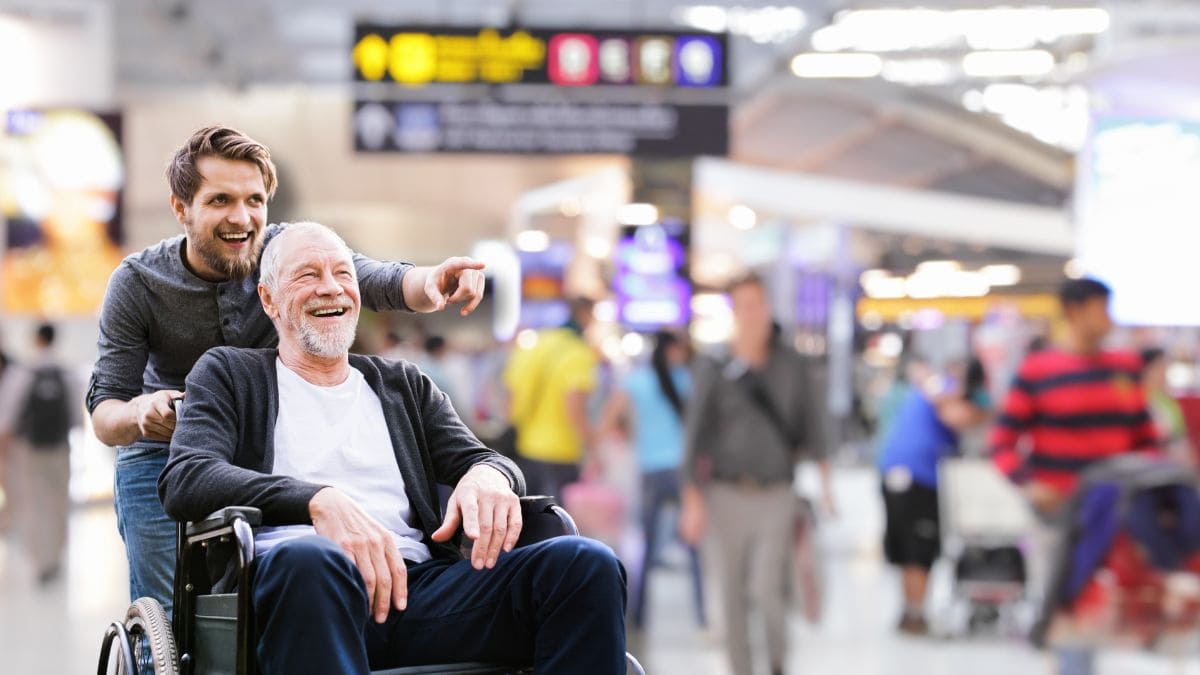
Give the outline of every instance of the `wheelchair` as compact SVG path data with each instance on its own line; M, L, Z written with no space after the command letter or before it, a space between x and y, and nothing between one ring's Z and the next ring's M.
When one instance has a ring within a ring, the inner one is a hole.
M153 598L139 598L130 605L123 620L110 623L103 636L97 674L108 675L114 659L117 675L258 675L250 587L253 574L254 540L252 528L261 523L261 511L251 507L231 507L217 511L201 521L178 525L173 621L168 621L164 608ZM579 534L572 517L549 497L522 497L521 505L524 524L517 547L558 536ZM533 667L478 663L456 663L412 666L373 671L373 675L530 675ZM628 672L645 675L644 669L632 654L626 653Z

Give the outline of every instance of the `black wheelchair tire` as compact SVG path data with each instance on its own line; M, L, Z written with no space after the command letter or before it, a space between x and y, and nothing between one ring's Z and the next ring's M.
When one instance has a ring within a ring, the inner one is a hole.
M138 664L139 672L131 675L179 675L181 671L175 641L167 615L159 602L151 598L143 597L134 601L127 610L125 622L132 648L138 640L143 640L149 651L152 670L145 670L140 662ZM140 655L134 651L135 662L139 660Z

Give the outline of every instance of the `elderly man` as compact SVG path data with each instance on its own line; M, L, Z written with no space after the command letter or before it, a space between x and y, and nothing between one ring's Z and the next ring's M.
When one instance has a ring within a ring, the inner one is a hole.
M187 391L158 491L172 518L194 521L223 506L246 505L261 508L265 527L259 532L253 597L259 636L257 656L264 673L369 673L369 669L442 661L485 660L510 663L532 660L538 673L624 673L624 572L610 549L583 537L562 537L512 550L522 527L518 496L524 489L522 475L511 462L480 444L459 419L445 395L411 364L348 354L361 305L353 257L341 239L320 224L292 224L266 246L258 289L262 305L279 332L279 349L214 348L201 358L187 379ZM469 562L447 543L460 525L475 545ZM438 482L455 486L443 518L434 496Z

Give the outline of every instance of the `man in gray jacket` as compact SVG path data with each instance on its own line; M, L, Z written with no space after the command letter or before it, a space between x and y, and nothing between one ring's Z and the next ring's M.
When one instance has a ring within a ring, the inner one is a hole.
M257 301L258 263L264 245L284 227L267 224L267 205L276 188L276 173L268 148L230 127L212 126L197 130L176 152L167 169L171 208L185 232L127 257L111 276L100 315L97 359L86 401L98 439L118 448L114 490L116 512L129 563L131 598L153 596L170 612L175 554L175 527L160 506L154 486L164 465L175 421L172 401L183 396L184 379L202 353L214 346L271 347L276 343L276 332ZM430 311L461 302L463 315L477 307L483 292L482 264L467 258L451 258L433 268L378 262L356 254L355 265L366 305L372 309Z
M483 446L461 422L445 394L411 364L348 354L360 310L359 290L351 252L333 232L316 223L298 223L271 240L263 255L259 293L264 310L279 332L279 349L214 348L199 360L189 377L166 467L158 483L163 505L174 519L196 520L219 508L242 504L262 509L264 527L257 534L253 598L258 636L257 655L264 673L367 673L373 668L444 661L533 662L538 673L624 673L624 573L611 549L582 537L561 537L513 550L522 527L518 494L524 492L523 478L513 463ZM463 560L448 543L459 526L474 543L471 560ZM435 483L455 486L443 518L435 499Z

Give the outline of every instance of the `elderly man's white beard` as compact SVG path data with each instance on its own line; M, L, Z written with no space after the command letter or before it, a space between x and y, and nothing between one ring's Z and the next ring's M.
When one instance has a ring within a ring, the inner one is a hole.
M308 318L304 315L300 320L298 328L301 345L304 351L311 355L323 358L338 358L348 353L356 335L356 325L352 323L325 331L320 330L309 322Z

